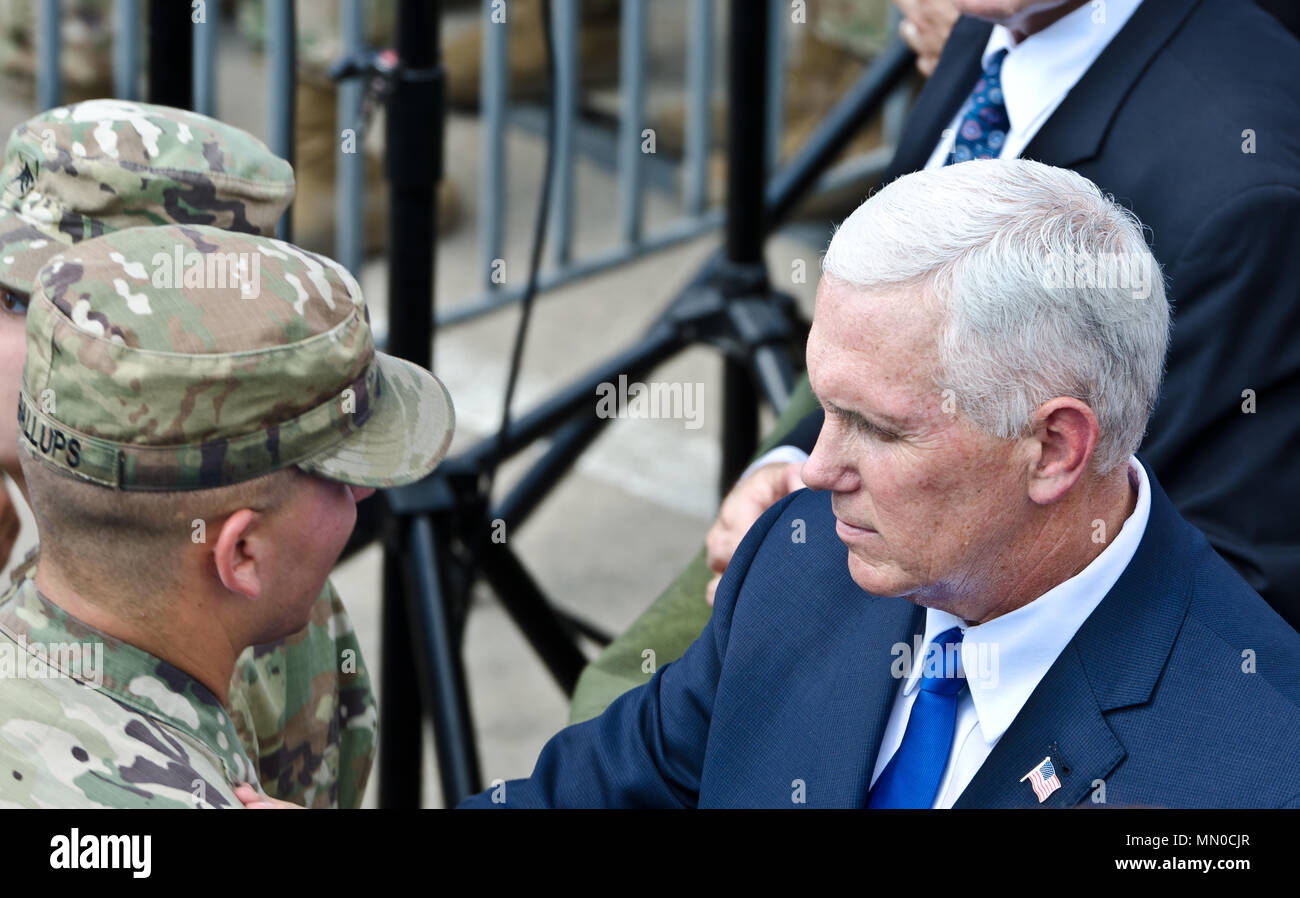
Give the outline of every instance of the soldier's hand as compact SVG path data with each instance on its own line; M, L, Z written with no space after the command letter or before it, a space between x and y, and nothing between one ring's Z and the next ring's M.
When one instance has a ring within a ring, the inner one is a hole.
M6 565L21 529L21 520L4 483L0 479L0 569Z
M236 796L248 809L304 809L300 806L258 793L255 788L246 782L233 789Z
M950 32L959 15L952 0L892 0L902 16L899 28L899 35L917 55L917 68L924 76L929 77L937 63Z
M706 601L712 606L716 588L735 550L746 533L763 512L791 492L804 487L800 474L802 464L779 462L764 466L737 483L723 501L717 518L705 536L707 564L715 574L706 587Z

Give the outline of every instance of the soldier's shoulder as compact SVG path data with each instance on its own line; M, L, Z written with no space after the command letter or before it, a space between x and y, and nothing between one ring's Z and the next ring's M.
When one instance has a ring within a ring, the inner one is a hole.
M25 677L8 680L0 701L0 807L202 808L239 806L217 763L191 738L75 679L64 677Z

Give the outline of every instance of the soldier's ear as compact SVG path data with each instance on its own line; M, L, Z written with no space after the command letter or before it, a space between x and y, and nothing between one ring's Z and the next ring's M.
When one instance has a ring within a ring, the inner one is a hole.
M255 599L260 597L263 586L258 569L260 558L260 543L252 534L260 515L249 509L241 509L227 517L220 527L213 550L217 574L222 583L228 590Z

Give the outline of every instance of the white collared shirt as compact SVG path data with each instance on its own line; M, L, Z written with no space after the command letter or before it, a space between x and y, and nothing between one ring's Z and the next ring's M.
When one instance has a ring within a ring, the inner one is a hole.
M927 609L924 641L913 655L910 674L900 685L882 740L872 778L873 785L900 745L915 698L928 646L934 638L955 625L964 631L960 654L968 685L958 694L958 706L952 747L933 807L949 809L963 792L1061 652L1119 578L1131 560L1146 529L1150 508L1150 487L1143 466L1132 456L1129 463L1129 482L1138 490L1135 508L1106 548L1083 570L1022 607L979 625L968 627L962 619L941 610Z
M1009 50L1001 68L1001 85L1010 126L1000 153L1000 158L1017 158L1050 116L1136 10L1142 0L1107 0L1100 3L1093 1L1084 4L1044 29L1016 43L1009 29L1001 25L994 25L981 60L981 67L985 69L999 50ZM948 159L964 110L965 103L952 120L926 164L925 169L941 167Z

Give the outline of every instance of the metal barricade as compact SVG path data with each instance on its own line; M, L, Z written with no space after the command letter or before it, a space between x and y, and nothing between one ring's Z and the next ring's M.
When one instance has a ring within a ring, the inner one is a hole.
M585 257L574 254L576 220L575 171L580 155L580 0L554 0L551 8L557 84L553 101L556 142L552 183L549 265L539 279L542 292L630 262L720 227L722 211L708 202L717 14L715 0L683 0L685 128L680 174L680 216L650 234L645 231L646 160L641 147L646 126L648 0L622 0L620 23L619 110L616 136L617 240L613 246ZM478 227L481 294L453 305L438 315L439 326L465 321L520 299L523 285L498 283L493 270L504 256L507 184L505 141L512 122L508 93L508 28L485 26L492 18L494 0L482 0L481 135L482 169L478 189ZM293 0L263 0L267 35L267 144L275 153L293 162L295 61ZM335 257L350 270L358 272L362 262L363 155L345 151L341 139L337 157ZM787 20L791 7L787 0L765 0L773 37L768 50L768 106L764 144L769 174L776 167L783 125ZM116 97L139 99L141 37L139 0L113 0L113 72ZM220 23L215 3L204 21L193 20L193 109L208 115L215 113ZM886 107L883 147L839 165L824 175L817 189L830 190L881 172L890 157L907 108L906 91L899 89ZM40 109L58 105L62 92L58 54L60 18L59 0L42 0L38 8L37 101ZM360 134L360 108L365 85L357 78L340 83L337 114L340 133ZM339 28L345 55L364 49L363 0L341 0ZM288 213L277 234L290 240ZM891 9L891 26L898 14Z
M545 292L694 238L721 226L722 210L708 204L716 8L713 0L688 0L684 17L686 126L681 178L681 215L652 234L645 234L645 155L641 148L646 126L645 107L647 76L647 0L622 0L620 24L619 115L616 138L617 242L613 247L582 258L575 258L572 242L576 219L573 187L578 141L574 138L579 119L579 0L554 0L552 12L556 70L555 123L556 145L550 228L550 267L541 274L538 288ZM499 283L493 274L503 256L506 190L505 141L510 122L507 88L506 30L483 28L481 103L481 153L483 161L479 190L480 294L438 314L439 326L468 320L520 299L524 285ZM769 173L775 169L783 126L786 51L785 26L792 5L786 0L766 0L774 37L768 49L768 108L764 138ZM884 129L885 147L828 172L819 189L829 190L883 171L901 127L908 97L901 88L890 102ZM490 21L494 0L483 0L483 21ZM897 23L897 13L891 10L891 26Z

